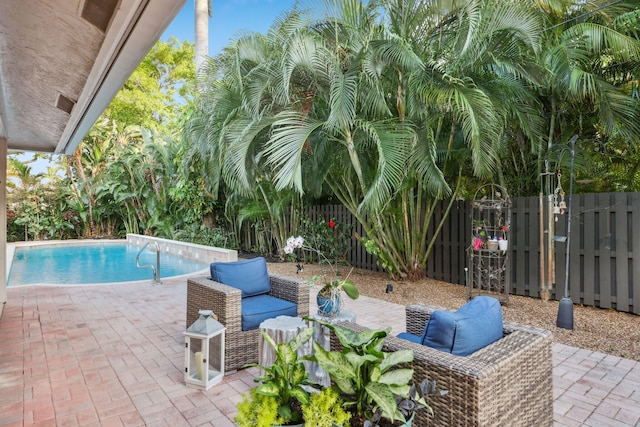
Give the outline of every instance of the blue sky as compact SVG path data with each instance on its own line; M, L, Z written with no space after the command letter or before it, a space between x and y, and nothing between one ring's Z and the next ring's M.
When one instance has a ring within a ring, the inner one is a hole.
M255 31L263 33L270 27L276 17L280 16L284 11L292 8L295 0L212 0L213 15L209 20L209 55L213 56L220 52L222 48L228 45L230 39L236 39L244 31ZM166 41L171 35L180 40L187 40L194 42L195 37L194 24L194 0L188 0L174 20L166 30L161 38Z

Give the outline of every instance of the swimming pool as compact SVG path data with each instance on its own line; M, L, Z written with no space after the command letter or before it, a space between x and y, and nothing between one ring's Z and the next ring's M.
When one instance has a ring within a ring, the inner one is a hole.
M16 248L11 265L7 286L14 286L34 284L45 284L68 285L154 280L151 268L136 268L136 256L140 250L141 246L119 243L42 246ZM161 252L160 279L197 272L208 268L209 264ZM155 266L156 260L156 252L147 249L140 256L140 265L151 264Z

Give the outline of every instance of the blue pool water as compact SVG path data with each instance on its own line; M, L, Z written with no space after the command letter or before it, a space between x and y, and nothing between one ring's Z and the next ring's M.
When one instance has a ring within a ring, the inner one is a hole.
M89 245L16 248L8 280L8 286L12 286L43 283L50 284L82 284L153 280L153 274L151 268L136 268L136 258L141 246L122 244L93 244ZM207 264L161 252L160 266L160 279L195 272L208 268ZM156 264L156 253L148 249L140 257L140 265Z

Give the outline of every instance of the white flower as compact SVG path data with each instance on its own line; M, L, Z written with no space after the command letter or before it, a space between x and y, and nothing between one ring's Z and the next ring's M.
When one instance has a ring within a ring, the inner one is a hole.
M296 248L301 248L303 247L304 239L300 236L299 236L294 239L294 245L292 245Z
M292 236L287 239L287 246L291 247L292 249L295 245L295 238Z
M283 250L286 255L287 253L287 255L292 253L294 249L291 245L287 244L289 245L285 246Z

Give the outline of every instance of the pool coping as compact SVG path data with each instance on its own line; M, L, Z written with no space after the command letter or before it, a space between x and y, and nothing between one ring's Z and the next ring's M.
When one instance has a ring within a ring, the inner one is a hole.
M16 248L43 246L69 246L111 244L122 244L126 243L142 247L146 243L150 241L158 242L159 251L205 263L237 261L237 250L220 248L154 237L128 233L126 239L82 239L11 242L7 243L6 252L6 284L8 281ZM111 285L121 283L147 283L151 280L137 280L135 281L95 283L67 284L41 283L18 285L13 285L10 287L35 286L82 286ZM200 275L208 273L208 268L192 273L170 277L166 279L176 279L185 278L192 275Z

